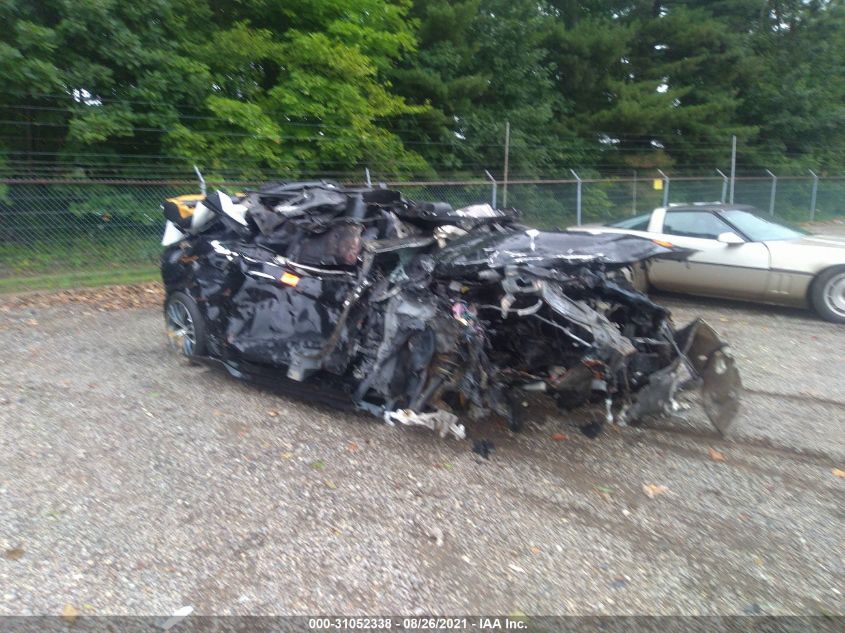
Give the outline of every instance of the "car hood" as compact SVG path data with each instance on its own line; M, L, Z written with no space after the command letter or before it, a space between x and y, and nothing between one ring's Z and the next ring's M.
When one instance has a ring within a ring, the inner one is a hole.
M773 269L790 270L811 274L815 274L831 266L845 265L845 237L817 235L809 235L793 240L777 240L765 242L771 256L771 265Z
M845 249L845 237L841 236L815 235L808 235L799 239L791 241L796 245Z
M487 269L500 269L507 266L525 264L553 268L584 266L620 267L655 257L681 259L688 257L693 251L641 237L622 234L594 234L582 232L547 232L515 227L512 231L501 233L470 234L451 243L438 254L437 273L441 276L448 276Z

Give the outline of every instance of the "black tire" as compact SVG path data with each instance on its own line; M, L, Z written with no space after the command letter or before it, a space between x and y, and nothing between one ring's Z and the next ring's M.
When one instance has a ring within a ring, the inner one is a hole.
M810 298L812 306L820 316L826 320L837 323L845 323L845 266L838 266L825 270L819 274L813 282L810 291Z
M168 337L173 347L188 358L202 356L206 354L207 332L206 325L196 302L188 293L177 291L170 294L166 300L164 309L165 323Z

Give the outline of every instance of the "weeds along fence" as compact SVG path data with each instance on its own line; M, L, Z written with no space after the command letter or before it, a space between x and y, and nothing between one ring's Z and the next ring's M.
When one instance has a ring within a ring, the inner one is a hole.
M159 208L163 198L199 191L195 181L0 179L0 291L15 291L111 282L116 283L155 278L164 221ZM447 201L455 207L494 201L501 207L507 195L507 206L521 210L525 222L544 228L563 228L577 223L579 215L582 223L605 222L644 213L667 202L720 201L728 195L727 181L720 177L685 177L668 180L660 178L583 179L580 183L576 180L516 180L504 185L485 180L414 182L389 182L385 185L401 189L408 199ZM794 223L845 216L845 177L819 179L783 177L777 181L774 196L771 177L737 178L734 184L734 202L755 205L760 211ZM251 187L256 183L232 182L216 186L233 194Z

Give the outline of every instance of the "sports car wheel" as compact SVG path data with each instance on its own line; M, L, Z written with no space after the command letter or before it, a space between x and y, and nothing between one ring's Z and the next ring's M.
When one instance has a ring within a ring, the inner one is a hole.
M196 302L192 297L180 290L171 294L167 299L165 305L165 319L168 338L173 348L188 357L205 355L206 335L205 325Z
M840 323L845 323L845 267L836 267L823 272L814 281L811 292L811 298L813 306L820 316L829 321Z

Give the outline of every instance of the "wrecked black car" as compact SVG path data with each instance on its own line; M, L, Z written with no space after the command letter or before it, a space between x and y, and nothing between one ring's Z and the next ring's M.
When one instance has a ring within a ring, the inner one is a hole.
M456 209L445 203L408 201L400 192L383 188L346 188L327 181L273 184L234 196L218 191L164 201L166 222L161 269L166 291L165 316L169 337L190 359L224 366L233 376L333 405L367 411L390 423L417 424L463 439L466 422L491 414L503 416L514 431L521 427L525 392L544 392L566 411L588 404L599 409L603 421L623 424L678 410L677 393L698 391L705 411L720 432L726 432L737 413L741 384L730 351L701 319L674 330L667 311L629 284L630 268L653 258L685 258L690 251L635 236L540 231L519 224L517 212L500 210L485 204Z

